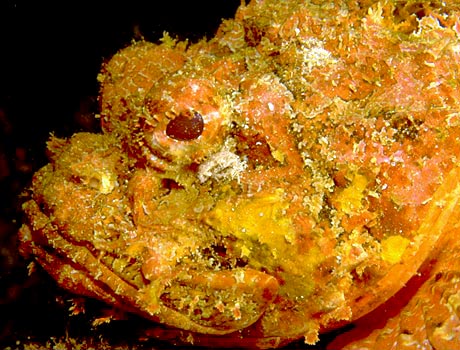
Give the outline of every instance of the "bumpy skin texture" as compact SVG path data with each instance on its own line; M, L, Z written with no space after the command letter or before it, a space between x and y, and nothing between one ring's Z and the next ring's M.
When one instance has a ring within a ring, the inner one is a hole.
M458 252L460 177L460 93L458 72L460 64L460 11L454 2L292 1L265 0L240 6L235 19L224 21L214 39L190 45L165 37L160 45L140 41L118 52L100 73L102 135L80 133L67 140L49 140L50 163L34 175L32 198L24 206L27 219L20 233L23 254L34 257L63 287L168 326L144 331L147 335L215 346L278 347L303 336L310 345L318 341L320 332L364 318L382 317L382 307L392 305L397 311L371 334L353 332L336 340L340 347L365 348L377 343L403 348L416 344L439 349L459 347L459 313L460 297ZM394 294L411 295L404 305L394 305Z

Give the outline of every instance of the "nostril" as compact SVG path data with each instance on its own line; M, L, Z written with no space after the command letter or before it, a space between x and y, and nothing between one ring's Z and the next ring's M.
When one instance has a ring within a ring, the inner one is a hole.
M179 183L172 179L167 178L163 178L165 179L162 179L162 184L163 188L169 190L168 193L170 190L183 189L183 185L182 187Z
M197 112L190 112L192 113L180 114L175 118L168 123L166 128L166 132L167 136L176 140L183 141L188 141L196 139L202 134L204 127L204 122L202 116Z

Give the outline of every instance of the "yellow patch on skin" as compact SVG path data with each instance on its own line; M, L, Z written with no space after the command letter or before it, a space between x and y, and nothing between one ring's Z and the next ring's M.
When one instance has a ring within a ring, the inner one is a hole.
M363 204L364 192L367 186L368 182L367 178L363 175L355 174L349 186L344 189L337 195L336 200L339 207L338 209L349 215L359 212L363 209Z
M279 162L282 164L284 164L285 158L286 158L284 153L279 150L273 150L271 153L273 157L274 158Z
M410 240L401 236L397 235L395 236L391 236L385 239L381 243L381 247L382 249L381 256L383 260L393 264L400 262L401 258L410 242Z
M232 235L243 240L250 245L243 248L242 253L248 256L251 252L251 242L263 243L267 245L276 257L279 250L287 244L292 243L295 237L295 232L291 224L291 220L284 214L289 205L283 198L284 191L281 189L277 189L269 194L259 194L253 197L241 200L236 203L232 202L219 202L207 218L207 223L214 227L218 231L225 235Z
M302 253L298 252L296 244L297 234L296 228L290 217L286 212L289 208L289 202L284 198L284 189L278 188L273 191L259 193L250 197L243 197L236 201L220 201L204 220L223 236L232 236L238 239L234 246L239 247L239 255L250 258L252 268L264 268L270 271L280 270L289 272L280 272L280 276L284 280L284 284L280 287L279 294L291 298L307 298L314 292L315 282L311 277L324 259L324 255L318 247L314 246Z

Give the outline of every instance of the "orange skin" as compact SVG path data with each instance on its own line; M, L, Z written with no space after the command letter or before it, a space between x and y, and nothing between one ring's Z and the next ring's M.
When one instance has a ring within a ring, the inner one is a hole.
M460 13L453 2L443 7L424 5L423 11L408 4L343 2L318 5L303 2L266 0L241 6L233 20L224 21L215 38L190 45L165 37L161 45L139 42L119 52L103 68L100 78L102 135L76 134L69 140L50 140L51 164L39 171L34 178L32 198L24 205L27 220L20 232L22 254L34 257L63 287L171 327L144 330L145 335L213 346L278 347L303 337L309 345L318 342L320 333L348 323L382 315L382 311L419 272L426 276L414 298L425 298L430 288L438 289L436 276L444 270L459 273L452 259L458 255L452 239L459 231L460 165L460 91L457 73L460 62ZM446 322L454 311L460 287L449 277L439 279L450 292L429 295L444 312L427 333L414 332L412 340L422 344L427 339L441 349L449 348L442 335L454 335L455 322ZM400 333L423 323L420 312L412 318L395 314L386 327L399 322L407 325L381 339L378 331L368 332L369 339L358 339L363 333L356 332L331 344L365 347L380 338L384 345L405 340ZM415 299L407 304L408 312L419 307Z

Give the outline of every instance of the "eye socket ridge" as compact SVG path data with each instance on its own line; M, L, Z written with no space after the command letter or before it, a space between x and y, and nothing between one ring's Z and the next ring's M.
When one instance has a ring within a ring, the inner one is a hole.
M179 114L167 124L166 129L166 135L171 138L180 141L189 141L194 140L199 138L203 132L204 128L204 121L202 115L196 111L191 110L184 113Z

